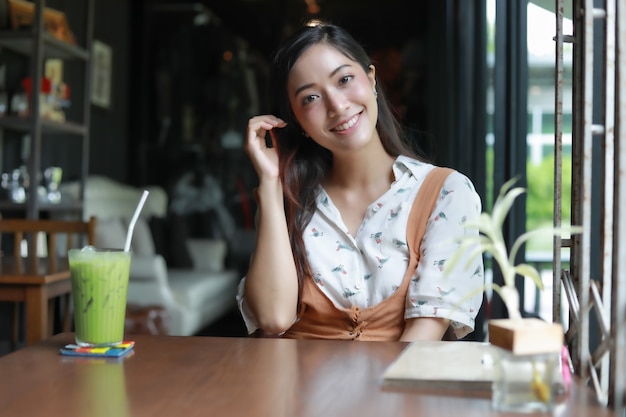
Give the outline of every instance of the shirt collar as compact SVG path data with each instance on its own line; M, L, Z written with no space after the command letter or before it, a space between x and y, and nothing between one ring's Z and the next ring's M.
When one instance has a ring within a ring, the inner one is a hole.
M395 159L393 166L393 170L394 176L396 180L408 172L413 176L419 178L422 174L424 169L430 165L429 164L407 156L401 155Z

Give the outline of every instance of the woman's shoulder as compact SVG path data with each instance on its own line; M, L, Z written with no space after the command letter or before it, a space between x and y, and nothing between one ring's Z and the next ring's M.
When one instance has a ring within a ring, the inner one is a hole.
M463 211L467 210L480 212L482 207L482 202L480 197L475 188L473 183L469 177L457 170L452 169L444 182L441 192L439 204L446 206L454 205Z
M404 169L410 171L413 177L419 182L426 178L430 172L437 168L446 168L449 170L449 174L446 178L444 185L445 188L454 188L465 187L470 193L476 193L475 187L472 181L468 176L453 168L438 166L431 163L422 161L408 156L401 155L397 157L394 166L398 169Z
M472 181L468 176L457 170L453 168L447 168L450 169L450 173L447 178L445 184L448 185L454 184L458 186L463 186L467 187L470 191L474 192L476 191L474 185Z

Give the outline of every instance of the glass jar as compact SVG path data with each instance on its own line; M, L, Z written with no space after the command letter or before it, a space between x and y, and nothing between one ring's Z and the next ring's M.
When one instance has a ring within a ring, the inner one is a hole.
M492 390L492 405L497 411L514 412L547 412L552 411L555 401L555 397L562 391L563 385L560 356L560 352L520 355L507 350L495 347L494 351L495 369Z

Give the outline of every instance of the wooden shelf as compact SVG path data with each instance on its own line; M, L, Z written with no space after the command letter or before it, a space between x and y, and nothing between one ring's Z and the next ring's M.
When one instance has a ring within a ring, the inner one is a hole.
M82 48L60 40L47 33L43 33L42 38L44 49L44 58L71 60L80 60L87 61L90 57L90 53ZM31 32L22 30L10 31L5 30L0 32L0 47L8 49L26 56L32 55L33 45L36 40L35 36Z
M68 202L60 201L62 202L53 204L51 203L39 202L39 211L80 211L83 207L83 203L80 201L66 201ZM7 200L0 200L0 210L4 211L8 211L21 212L26 210L26 203L20 203L14 202Z
M88 133L88 129L85 125L73 122L60 122L42 119L40 121L43 134L68 134L85 135ZM0 117L0 128L9 129L21 132L29 132L32 127L31 119L29 117L9 116Z
M84 31L77 44L58 39L44 29L43 13L46 4L45 0L34 0L34 23L42 26L16 30L6 29L0 30L0 52L10 56L9 64L21 71L27 71L22 77L29 77L33 80L40 80L44 75L45 60L50 59L58 59L79 64L71 66L78 69L77 73L72 75L72 85L82 84L84 88L83 94L75 100L76 104L82 106L83 112L72 120L63 122L44 119L34 112L27 116L0 116L0 131L14 132L27 138L30 155L27 166L28 174L31 179L39 178L44 158L42 142L57 139L49 137L56 135L60 138L72 136L81 141L80 178L82 188L88 174L89 150L89 119L90 105L89 94L91 47L93 35L93 17L95 0L85 0L82 21ZM16 203L9 200L7 195L0 197L0 211L13 212L32 219L39 218L41 212L54 213L64 211L74 211L81 212L84 208L82 201L65 201L55 204L38 200L38 181L32 180L26 189L27 199L25 203ZM41 97L38 93L28 99L32 109L39 109ZM5 152L5 144L0 140L0 153ZM10 147L12 155L16 155L15 147ZM28 70L19 68L23 64ZM60 144L66 143L61 139ZM68 144L62 146L75 146Z

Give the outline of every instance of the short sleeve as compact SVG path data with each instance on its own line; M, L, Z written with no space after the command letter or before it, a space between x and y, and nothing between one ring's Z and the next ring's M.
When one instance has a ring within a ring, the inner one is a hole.
M245 298L245 283L246 277L241 279L238 288L238 292L236 298L239 309L247 329L249 335L250 334L254 333L259 327L255 317L254 316L247 305Z
M454 171L447 178L441 191L434 209L429 218L420 248L420 260L408 291L405 308L405 318L430 317L439 317L449 319L457 337L461 338L474 330L476 316L483 300L484 272L482 257L478 255L468 262L468 256L463 255L448 271L446 263L459 248L458 239L467 234L478 235L478 230L465 228L464 223L479 216L482 208L480 198L470 180L460 172ZM470 248L464 254L471 254L474 248Z

